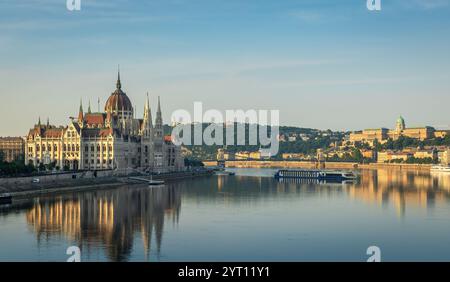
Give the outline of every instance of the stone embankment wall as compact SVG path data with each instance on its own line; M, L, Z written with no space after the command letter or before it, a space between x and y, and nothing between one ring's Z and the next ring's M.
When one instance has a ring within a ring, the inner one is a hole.
M0 186L7 185L19 185L33 183L33 180L39 179L39 183L43 184L60 181L75 179L89 179L107 177L113 177L113 170L105 170L103 171L96 171L97 177L94 177L94 172L92 171L75 172L53 173L44 175L30 176L20 177L0 178Z

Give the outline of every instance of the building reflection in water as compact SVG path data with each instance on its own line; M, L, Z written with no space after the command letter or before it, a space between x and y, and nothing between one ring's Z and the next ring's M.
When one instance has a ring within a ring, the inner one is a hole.
M358 172L360 176L358 180L354 182L344 183L326 183L315 180L297 179L284 179L279 181L275 180L271 177L264 177L254 178L245 176L227 177L218 177L217 184L217 190L226 197L233 197L239 191L235 191L233 187L239 186L237 182L241 183L241 187L245 186L246 193L260 194L259 197L289 194L318 195L326 195L330 197L338 195L347 195L351 198L359 200L371 204L376 204L383 207L391 205L395 208L399 216L405 216L407 207L421 209L426 211L435 208L435 206L440 204L445 205L450 201L450 174L431 174L427 171L413 171L393 169L380 169L376 170L362 170Z
M277 181L269 174L265 177L243 176L220 176L181 181L163 188L131 187L70 194L56 197L42 197L35 200L32 205L19 208L26 209L26 217L28 224L35 234L39 245L57 238L62 238L69 243L73 242L82 248L82 254L99 253L96 249L100 248L109 261L124 261L133 258L140 258L138 246L142 238L142 252L148 260L150 253L158 258L160 253L165 221L169 220L174 224L178 224L181 208L181 200L189 200L185 208L198 208L191 203L204 203L212 207L216 206L235 208L236 206L251 207L263 206L269 203L284 203L307 197L346 197L383 208L394 207L400 217L406 216L408 211L414 210L423 211L437 210L450 202L450 175L441 174L433 175L428 172L381 169L377 170L361 170L359 179L355 183L346 184L318 183L314 181Z
M104 247L107 258L112 261L124 261L128 259L132 251L135 238L140 233L146 258L150 255L152 236L156 244L156 254L159 255L161 246L165 218L171 219L173 223L178 223L181 206L181 194L176 187L170 187L152 189L146 188L126 187L114 190L109 190L67 195L58 197L37 199L32 208L27 211L26 218L28 223L34 231L37 237L38 244L52 236L63 236L68 240L75 241L83 252L100 245Z
M348 191L351 197L364 200L365 202L377 203L381 205L393 204L400 216L404 216L407 207L417 207L425 209L432 209L438 204L446 204L450 199L450 175L446 174L431 174L425 171L411 171L388 169L379 169L377 170L362 170L359 182L353 185L349 186Z

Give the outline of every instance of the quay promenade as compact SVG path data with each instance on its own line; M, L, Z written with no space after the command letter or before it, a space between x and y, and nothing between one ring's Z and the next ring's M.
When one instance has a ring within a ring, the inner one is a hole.
M121 186L138 184L142 185L142 182L135 181L126 176L115 176L108 172L100 173L94 178L92 174L88 174L81 172L68 173L60 174L11 178L0 178L0 194L9 193L15 198L24 198L38 195L70 192L84 190L106 189ZM212 170L205 169L205 170L186 171L160 174L152 176L152 179L168 181L177 181L190 178L208 176L213 174ZM150 179L149 175L141 174L142 175ZM34 182L35 179L39 179L38 183Z

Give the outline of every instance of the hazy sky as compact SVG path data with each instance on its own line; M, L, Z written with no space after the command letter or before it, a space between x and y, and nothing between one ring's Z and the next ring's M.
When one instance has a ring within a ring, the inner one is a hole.
M205 108L228 109L279 109L282 124L336 130L394 126L398 115L403 115L408 126L430 125L447 128L450 122L450 0L382 0L382 11L372 13L366 9L366 0L258 0L155 0L151 1L111 0L81 0L83 10L72 13L66 9L66 0L0 0L0 136L24 135L40 116L44 122L48 116L53 124L67 124L70 116L76 116L81 97L86 110L89 98L95 111L100 97L102 107L115 87L117 65L120 64L123 89L137 107L137 114L142 116L145 93L149 91L154 111L157 94L161 96L164 121L168 122L172 111L179 109L193 110L193 101L202 101Z

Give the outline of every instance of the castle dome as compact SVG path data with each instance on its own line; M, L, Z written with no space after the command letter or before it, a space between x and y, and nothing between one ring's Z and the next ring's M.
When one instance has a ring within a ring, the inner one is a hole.
M397 131L401 131L405 129L406 128L405 121L402 116L400 116L397 121L396 126Z
M132 112L133 110L132 104L128 96L121 89L120 73L118 73L118 78L116 86L116 90L112 93L106 102L105 107L105 111L108 112L119 112L121 111Z

